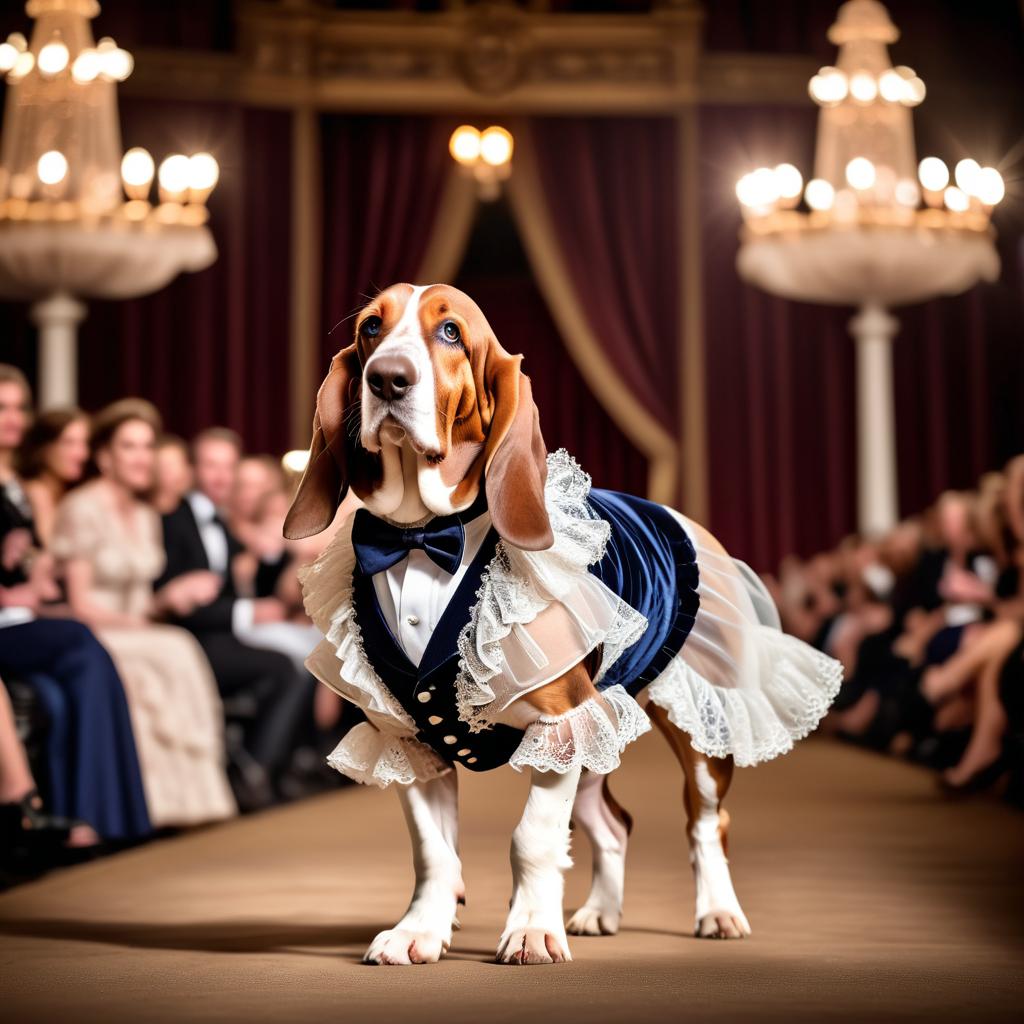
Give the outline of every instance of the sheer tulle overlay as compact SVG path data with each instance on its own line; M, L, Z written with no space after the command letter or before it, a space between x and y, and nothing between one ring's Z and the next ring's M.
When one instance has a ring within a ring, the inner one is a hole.
M460 664L456 685L460 718L478 732L500 722L526 730L510 764L562 772L581 766L604 774L617 767L622 749L650 727L646 714L622 686L613 686L563 716L546 717L518 698L565 672L601 644L602 663L596 681L645 630L648 621L588 571L604 555L610 528L586 502L591 480L563 449L550 455L545 496L555 541L547 551L524 552L502 542L482 579L470 617L458 640ZM684 647L647 689L651 700L666 710L671 721L689 734L696 749L715 757L733 756L738 765L752 765L783 753L815 727L833 700L842 679L839 664L779 630L778 615L766 589L750 568L730 557L706 530L674 512L695 546L699 575L699 610ZM318 679L363 709L370 721L351 730L328 760L334 767L358 781L380 785L432 778L452 768L428 746L415 739L416 726L366 658L352 604L352 572L355 564L349 522L302 578L306 610L326 637L306 662Z

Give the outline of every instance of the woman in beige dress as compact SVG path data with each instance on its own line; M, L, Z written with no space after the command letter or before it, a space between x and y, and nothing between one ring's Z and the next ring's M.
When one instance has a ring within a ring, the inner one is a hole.
M173 582L154 596L151 586L162 570L164 558L160 520L154 508L142 497L152 488L159 417L154 408L142 400L124 400L104 410L93 419L91 446L99 477L70 492L59 505L51 549L64 566L68 598L74 615L91 627L113 657L127 693L150 816L155 826L186 826L227 818L237 813L225 771L223 712L214 678L200 646L186 630L154 621L167 609L186 614L191 606L210 600L220 584L212 574L196 573Z

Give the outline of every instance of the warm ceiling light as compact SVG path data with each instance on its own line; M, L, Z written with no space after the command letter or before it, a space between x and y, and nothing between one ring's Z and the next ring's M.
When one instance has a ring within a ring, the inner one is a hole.
M219 179L219 167L215 158L207 152L200 152L189 157L189 188L195 191L208 193L215 187Z
M949 171L944 162L939 157L929 156L920 161L918 172L921 185L926 191L939 192L947 186L949 181Z
M803 180L800 171L793 165L789 163L781 163L774 168L776 186L780 197L789 200L799 199L803 188Z
M1002 177L998 170L992 167L986 167L981 169L977 176L976 185L976 195L983 204L990 207L998 204L1005 197L1005 185Z
M894 197L897 203L902 206L913 209L917 207L920 200L920 190L916 182L911 179L907 178L898 180L894 189Z
M848 184L853 188L860 191L867 190L874 185L876 178L876 171L872 162L865 157L856 157L846 165L845 174Z
M966 193L957 187L952 186L945 189L944 195L945 203L949 210L956 212L966 212L969 208L969 199Z
M286 471L298 474L304 472L309 460L309 449L302 450L292 450L287 452L282 456L281 461L282 466Z
M480 157L487 164L495 167L507 164L511 161L514 143L511 133L506 129L500 126L490 126L482 133L480 139Z
M48 77L54 76L60 73L67 67L69 60L69 52L67 47L63 42L55 41L47 44L40 49L37 62L40 73Z
M139 147L133 147L125 153L121 163L121 173L126 192L133 199L145 199L147 195L153 179L155 167L153 159L146 149Z
M461 125L454 130L449 141L449 150L452 157L459 163L463 165L471 165L479 159L481 146L481 134L478 129L471 125Z
M37 161L37 173L40 180L44 185L56 185L64 179L68 170L68 161L61 151L51 150L42 154Z
M978 178L982 167L972 158L964 158L957 163L954 170L954 176L957 186L968 195L976 194Z
M761 167L741 178L736 187L737 197L743 205L753 209L762 210L768 209L779 200L779 186L774 171L766 167Z
M821 179L812 179L807 185L805 192L805 199L809 208L818 211L827 211L833 207L835 200L835 191L833 187L828 181Z
M86 84L95 80L103 69L103 63L99 54L95 49L89 48L81 51L72 64L72 76L75 82L82 84Z
M190 168L188 157L180 154L174 154L164 159L160 165L158 173L159 188L169 197L174 198L180 197L189 187Z
M19 53L9 74L11 79L16 80L22 79L30 73L34 66L35 60L31 51L25 51Z
M833 105L845 99L848 91L848 80L845 73L834 67L827 66L821 68L817 74L810 80L808 88L812 99L823 105Z
M858 72L851 76L849 82L849 93L857 101L863 103L871 103L878 94L878 84L874 76L866 72Z

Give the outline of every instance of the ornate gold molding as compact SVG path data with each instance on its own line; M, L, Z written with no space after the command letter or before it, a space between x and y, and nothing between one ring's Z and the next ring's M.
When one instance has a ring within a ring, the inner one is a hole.
M673 113L694 102L798 102L806 99L806 82L815 69L813 60L802 57L701 53L702 10L694 0L665 1L646 14L567 15L490 0L472 5L453 5L439 13L339 11L305 0L288 3L248 0L238 5L238 50L233 55L145 49L137 54L135 74L121 87L126 94L218 99L272 107L305 107L323 110L500 112L506 116L521 113Z

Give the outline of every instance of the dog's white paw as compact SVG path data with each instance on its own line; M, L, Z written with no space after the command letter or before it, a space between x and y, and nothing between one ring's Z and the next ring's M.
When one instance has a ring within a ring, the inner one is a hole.
M700 938L723 939L737 939L746 937L751 934L751 927L742 911L737 907L732 910L713 910L703 915L696 924L695 935Z
M619 929L621 915L618 911L605 909L597 906L584 905L575 912L567 923L566 929L568 933L578 935L615 935Z
M495 960L500 963L523 965L558 963L571 961L572 957L564 936L543 928L534 928L528 927L509 930L502 936Z
M399 928L395 928L380 932L370 945L363 957L363 963L383 965L402 965L436 963L444 956L449 947L449 942L441 934L427 931L416 931Z

